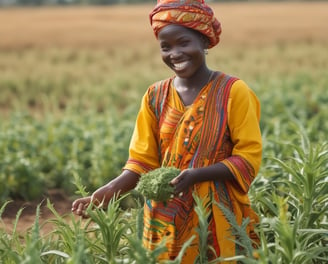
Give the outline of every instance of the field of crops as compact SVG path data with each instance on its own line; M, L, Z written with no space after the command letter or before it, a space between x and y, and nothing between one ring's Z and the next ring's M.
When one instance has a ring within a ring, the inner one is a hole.
M163 248L151 253L145 251L140 245L139 209L119 211L120 202L113 202L107 211L90 212L92 221L77 219L68 215L69 221L56 213L52 205L48 204L53 213L54 232L44 236L40 231L38 210L35 223L29 232L20 234L15 228L9 232L1 226L1 216L10 199L34 200L47 195L48 189L61 189L71 197L91 191L118 175L127 157L129 141L141 97L151 83L172 74L160 60L158 45L149 26L148 15L151 5L130 6L0 9L0 182L0 263L133 263L156 263L156 257ZM261 124L264 146L262 167L250 191L254 207L262 220L258 230L262 241L257 251L247 250L251 241L243 240L244 254L235 258L244 263L327 263L328 255L328 75L328 3L324 2L256 3L215 3L213 7L223 26L222 42L208 53L209 67L243 78L257 94L262 104ZM243 229L235 225L239 237L243 237ZM17 222L22 211L18 211Z

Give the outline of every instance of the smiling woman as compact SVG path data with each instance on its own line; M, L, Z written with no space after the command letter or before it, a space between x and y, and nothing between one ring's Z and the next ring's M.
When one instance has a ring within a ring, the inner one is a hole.
M120 175L112 181L96 190L91 196L78 199L73 202L72 211L78 215L85 216L85 210L91 203L106 206L116 193L124 193L134 188L142 175L162 167L173 167L182 171L169 183L173 188L173 197L164 203L153 199L146 199L144 206L144 219L143 244L146 249L153 250L162 243L166 243L167 251L162 253L158 260L169 260L176 259L184 244L192 237L196 237L186 251L181 263L194 263L200 255L197 236L198 216L194 209L194 195L200 197L208 209L208 248L203 253L209 261L221 257L232 257L240 254L242 249L236 245L238 238L231 232L231 226L218 205L220 204L233 212L239 225L243 218L249 218L250 222L247 228L247 232L250 238L257 239L254 232L254 226L258 220L250 205L248 190L260 167L262 147L261 134L259 126L260 106L259 100L246 83L236 77L227 75L221 71L211 70L206 64L206 49L215 47L220 41L221 27L212 10L203 0L160 0L150 14L151 25L158 40L163 61L174 72L173 76L150 85L142 99L129 149L129 157Z
M35 103L35 98L45 99L36 88L42 85L51 99L64 98L70 106L69 96L81 100L83 94L89 104L100 99L114 99L116 104L122 97L126 101L135 103L140 96L135 90L144 91L148 84L160 76L167 76L162 67L154 66L155 51L159 50L159 43L153 38L148 17L144 15L152 8L148 5L141 6L115 6L111 7L0 9L0 41L1 99L0 108L5 107L10 110L24 104L24 100L19 100L19 93L26 93ZM217 67L224 67L229 72L237 72L241 76L246 76L250 83L255 84L264 105L262 114L266 122L264 126L271 127L277 137L290 139L290 130L284 136L277 129L283 131L281 120L288 120L284 111L285 106L306 120L320 112L326 112L327 101L325 96L327 60L326 46L328 35L322 33L328 31L327 2L313 3L262 3L213 4L213 9L222 23L223 31L219 48L210 50L210 54L206 57L203 47L197 51L199 56L197 63L204 59ZM192 155L206 152L216 147L212 142L204 140L198 145L194 142L202 135L206 139L216 135L207 130L199 132L199 125L206 120L209 127L216 121L227 121L217 119L208 112L206 116L204 111L215 97L207 94L210 84L218 80L214 69L201 79L208 85L201 83L194 89L188 85L183 86L183 81L187 80L192 68L190 63L194 57L184 50L190 43L203 45L202 41L195 34L180 26L174 29L184 37L179 44L182 48L172 60L172 79L154 84L146 95L137 124L142 130L145 120L145 116L154 121L155 126L139 133L141 134L161 126L161 152L152 153L151 157L157 157L164 165L170 163L179 166L184 162L201 166L212 160L209 156L198 157L198 162ZM244 106L234 101L236 89L241 91L240 95L252 97L245 87L244 83L239 80L234 82L227 105L229 128L233 128L235 105ZM324 133L325 119L323 114L320 118L310 121L321 129L312 130L316 137L325 139ZM136 149L151 146L158 146L158 142L148 142L154 134L146 133L147 140L138 140L139 135L136 131L135 141ZM178 189L193 181L193 172L186 170L187 177L174 182ZM16 100L12 108L7 107L10 101L5 95L5 90L12 92L10 96ZM84 121L76 127L81 131L90 131ZM217 184L215 190L224 190L219 194L226 193L223 184ZM117 90L115 82L119 79L124 83ZM215 155L222 157L226 149L220 149ZM185 99L184 93L193 94L191 101ZM48 129L40 129L40 137L47 138L44 133ZM52 100L43 100L48 110ZM190 152L181 160L181 150ZM163 95L161 85L171 93ZM249 43L257 43L252 49L247 49ZM161 33L173 29L168 26L162 29ZM107 131L108 123L99 120ZM60 47L65 49L44 49L44 47ZM269 44L263 49L257 49L258 45ZM175 134L173 125L180 126ZM131 149L132 157L136 156L135 149ZM39 144L47 150L49 146L43 145L41 140ZM115 104L104 102L104 107ZM41 112L41 108L35 106L35 111ZM234 143L241 139L232 137ZM197 145L204 152L197 152ZM243 167L243 173L251 167ZM227 139L229 134L224 134L222 138ZM167 140L171 134L174 141ZM67 147L64 142L60 141L61 146ZM108 111L105 118L100 120L108 120ZM148 50L148 44L155 46ZM75 117L73 124L79 123ZM145 233L145 241L150 233ZM78 50L87 47L91 48L87 50ZM55 133L58 139L62 134ZM232 130L238 132L239 126ZM227 201L223 195L220 200ZM118 90L122 93L115 97ZM239 152L236 146L234 154ZM233 43L238 48L231 48ZM167 49L165 42L162 48ZM166 40L168 36L160 36ZM116 131L120 128L115 124ZM158 116L162 122L157 122ZM109 159L104 155L104 161Z

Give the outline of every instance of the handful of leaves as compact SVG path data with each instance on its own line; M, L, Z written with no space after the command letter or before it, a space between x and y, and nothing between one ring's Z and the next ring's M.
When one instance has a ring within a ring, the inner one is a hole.
M174 187L169 184L172 179L179 175L180 170L174 167L161 167L141 175L140 179L135 189L148 199L151 199L157 201L161 201L163 202L169 200L172 196L174 191Z

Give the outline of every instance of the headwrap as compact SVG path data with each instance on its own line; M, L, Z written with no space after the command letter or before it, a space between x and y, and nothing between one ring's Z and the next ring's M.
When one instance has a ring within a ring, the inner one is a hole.
M167 25L171 24L175 24L190 28L199 32L206 36L209 40L209 44L208 48L213 47L219 43L220 39L221 29L221 25L219 21L215 18L212 9L202 0L158 0L157 4L151 12L149 16L151 25L157 38L160 30Z

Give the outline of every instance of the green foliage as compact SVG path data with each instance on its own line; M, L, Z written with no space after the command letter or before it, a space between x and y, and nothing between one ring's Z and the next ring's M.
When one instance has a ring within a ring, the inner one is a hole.
M126 244L121 242L127 239L127 234L134 232L129 226L129 221L125 217L124 213L119 211L119 201L115 197L110 201L107 211L101 210L94 210L90 207L87 211L92 221L96 224L99 229L102 239L100 240L102 245L101 248L100 253L106 261L108 263L115 263L117 258L125 258L120 254L126 246Z
M180 171L179 169L172 167L161 167L141 175L140 179L135 189L143 195L148 199L152 199L156 201L166 201L170 199L174 193L174 188L169 184L172 179L179 175Z
M198 216L198 222L199 220L198 226L196 229L199 239L199 254L195 261L195 263L200 264L208 263L208 252L211 250L215 255L215 250L211 248L208 244L208 235L210 234L208 229L209 227L208 219L210 215L210 208L212 200L207 203L206 203L199 197L194 193L193 192L193 196L195 203L195 207L194 209Z
M167 250L164 242L152 251L145 249L140 241L140 239L133 235L136 231L134 223L138 210L121 211L120 206L120 201L123 197L118 199L113 198L108 205L108 210L90 207L87 209L90 219L85 220L77 218L70 214L68 222L67 216L60 216L48 199L47 206L52 212L54 217L48 221L54 225L53 231L47 235L40 236L40 228L38 223L39 213L39 206L37 210L35 223L32 229L26 233L23 244L21 244L22 236L14 230L11 234L6 233L4 229L0 229L0 263L45 263L49 264L60 263L78 264L109 263L115 264L132 263L140 264L149 263L158 263L157 259L159 255ZM184 253L187 248L195 237L191 237L183 246L176 260L171 260L160 262L163 264L176 264L180 263ZM18 222L21 212L20 210L17 215L16 223ZM0 212L4 210L4 205Z
M24 243L21 243L22 236L14 229L10 235L0 228L0 258L5 263L133 263L157 263L157 257L166 250L165 241L154 250L150 251L144 248L138 236L135 223L140 221L140 209L132 209L124 211L120 210L120 202L123 198L111 200L106 211L90 207L86 210L91 218L87 220L77 218L70 214L70 220L59 215L48 200L47 206L54 213L54 218L49 220L54 226L53 232L44 236L40 236L40 228L38 223L39 213L39 207L36 213L36 220L32 229L25 234ZM194 194L195 210L199 219L199 225L196 230L199 237L199 256L195 263L210 264L219 261L223 263L231 261L238 261L245 264L268 263L294 264L303 263L325 263L328 256L327 243L328 234L326 221L328 213L318 222L305 227L302 223L301 217L295 218L295 210L290 210L289 203L295 195L291 189L289 197L274 193L280 190L267 188L266 198L274 204L275 211L270 209L265 212L271 212L265 216L259 212L261 220L257 230L261 239L258 249L252 249L253 241L247 236L246 227L249 223L248 219L243 219L242 224L238 225L232 212L220 204L214 203L220 208L231 225L232 231L236 238L236 242L242 250L240 255L228 258L219 258L210 262L207 258L207 252L212 249L207 245L208 227L208 206L212 206L210 200L207 204ZM163 261L162 264L180 264L184 252L195 237L191 237L184 245L176 260ZM267 202L261 204L265 197L261 196L255 205L262 204L258 208L265 208ZM16 223L17 223L23 209L17 213ZM4 211L5 205L1 207L0 214ZM300 212L305 207L300 207ZM307 213L303 211L303 216Z
M41 260L40 254L42 250L42 239L40 235L39 216L40 218L40 204L36 210L36 218L31 230L25 234L23 239L25 244L21 243L22 238L19 233L16 232L17 223L23 210L22 208L18 211L14 225L14 228L11 234L7 233L0 229L0 257L1 263L19 263L30 264L35 263L37 264L42 263ZM0 210L3 211L4 207Z
M123 121L120 126L116 127L118 114L108 112L108 116L97 116L91 114L85 116L69 115L59 120L50 117L41 121L33 120L30 115L15 115L9 123L1 124L0 141L0 156L4 157L0 162L0 178L3 183L0 188L1 198L0 202L6 200L9 196L13 198L19 197L28 200L39 198L50 188L62 188L68 193L72 193L74 187L72 183L76 174L80 177L82 185L87 185L90 189L94 189L118 175L127 157L129 141L133 126L133 122Z
M232 235L236 237L235 241L236 245L240 247L242 250L241 249L241 254L247 257L253 257L253 250L254 252L253 246L254 242L250 239L246 231L246 229L250 222L248 218L244 219L240 225L238 224L234 214L227 208L222 204L220 203L215 203L222 211L224 215L228 221L231 225L231 229Z
M30 199L39 198L50 188L61 188L71 195L75 189L73 182L78 182L78 194L84 196L91 191L119 174L128 154L128 146L140 100L148 85L154 81L167 76L166 69L153 58L154 50L134 51L93 50L87 51L49 50L44 51L26 49L21 51L0 51L0 65L4 73L0 77L2 119L0 125L0 189L1 215L9 199L18 198ZM220 259L222 263L234 260L243 263L277 263L281 264L326 263L328 258L327 174L328 170L327 116L328 96L326 90L328 82L326 45L310 42L290 45L282 43L274 44L270 47L241 49L223 47L212 51L207 60L217 69L219 62L227 73L243 77L261 100L261 125L263 140L263 161L259 174L253 183L249 192L253 208L261 218L257 230L261 242L251 255L250 240L245 239L236 241L246 251L230 259ZM23 209L18 210L13 230L9 233L0 227L0 263L90 263L149 263L155 263L157 256L166 249L164 244L151 253L145 250L140 241L142 234L142 208L122 210L113 201L108 211L97 209L91 213L92 219L85 220L69 215L64 217L57 214L52 205L48 204L55 217L49 221L56 227L53 232L45 236L41 235L37 212L34 228L21 235L16 228ZM195 206L201 222L197 230L201 237L200 250L202 262L206 263L206 237L208 233L206 226L206 207ZM234 230L241 238L247 219L238 227L230 211L224 211ZM117 251L115 257L109 246L112 242ZM33 67L35 71L26 73L26 67Z
M267 160L266 171L270 171L269 175L260 175L254 182L250 193L255 204L254 206L261 217L260 234L262 241L260 253L261 259L270 260L274 263L323 263L328 257L328 253L327 246L328 242L327 221L328 217L327 202L328 196L327 183L328 175L327 171L328 157L328 146L327 142L315 143L311 142L307 134L301 125L294 126L294 134L299 136L299 140L294 144L290 143L286 147L284 142L274 141L281 150L287 147L291 156L271 157Z

